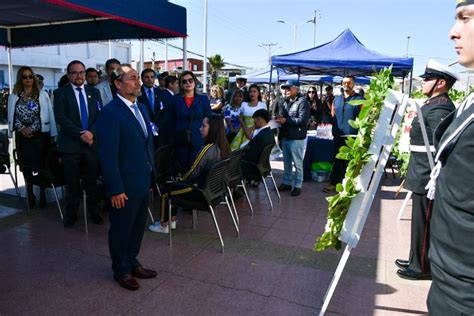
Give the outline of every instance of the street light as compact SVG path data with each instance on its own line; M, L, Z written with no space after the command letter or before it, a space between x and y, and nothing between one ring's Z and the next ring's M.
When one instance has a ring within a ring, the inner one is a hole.
M294 32L293 49L294 52L296 52L296 48L297 34L297 24L293 24ZM277 23L287 24L286 22L282 20L278 20Z
M407 43L406 54L407 59L409 55L409 42L411 37L409 36L407 36Z
M316 29L317 21L318 17L320 20L321 16L321 10L316 9L315 11L314 9L314 14L313 19L308 20L306 23L312 23L314 24L313 29L313 47L316 47Z

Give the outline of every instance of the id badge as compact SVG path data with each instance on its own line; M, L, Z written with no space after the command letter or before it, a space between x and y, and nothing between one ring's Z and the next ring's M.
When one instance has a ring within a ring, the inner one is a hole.
M159 135L158 131L158 127L154 124L156 123L150 122L150 127L152 132L154 136L158 136Z
M32 111L36 109L37 108L37 104L32 100L31 99L28 103L28 105L27 105L29 110Z

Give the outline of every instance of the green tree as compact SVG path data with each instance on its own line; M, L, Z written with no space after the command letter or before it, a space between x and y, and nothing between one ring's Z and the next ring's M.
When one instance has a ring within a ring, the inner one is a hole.
M210 67L211 73L211 85L215 85L217 83L217 79L219 70L223 68L225 66L224 59L218 54L215 55L208 58L208 62Z

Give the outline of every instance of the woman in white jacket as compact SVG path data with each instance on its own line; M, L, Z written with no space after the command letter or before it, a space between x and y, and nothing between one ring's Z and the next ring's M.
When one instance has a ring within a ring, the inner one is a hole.
M57 132L54 114L49 96L46 92L40 89L36 78L33 71L30 67L24 66L17 71L17 79L13 91L8 100L8 130L10 139L15 134L16 148L20 166L27 165L36 168L44 168L47 151L50 148L51 138L57 136ZM30 175L24 174L28 193L30 207L34 207L36 197L33 193L32 186L27 180ZM45 191L42 187L39 206L46 207Z

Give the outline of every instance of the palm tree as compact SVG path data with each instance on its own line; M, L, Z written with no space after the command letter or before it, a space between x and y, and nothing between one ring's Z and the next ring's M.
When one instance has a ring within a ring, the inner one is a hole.
M224 59L218 54L215 55L208 58L208 62L210 67L211 73L211 85L215 85L217 82L218 71L224 67L225 66Z

